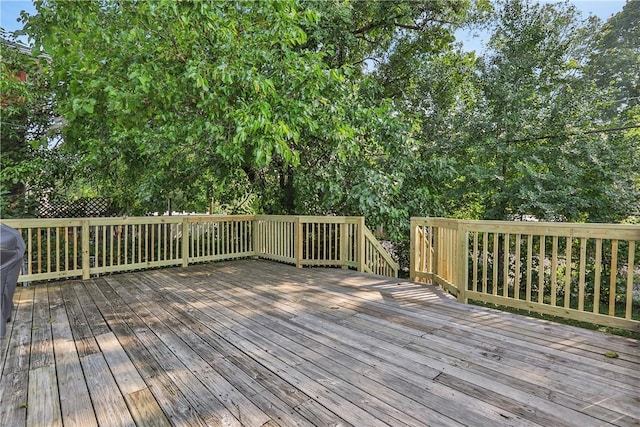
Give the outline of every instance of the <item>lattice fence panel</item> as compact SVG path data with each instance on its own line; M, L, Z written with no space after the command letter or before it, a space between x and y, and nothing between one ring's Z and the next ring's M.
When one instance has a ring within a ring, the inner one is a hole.
M41 203L39 210L39 217L44 218L71 218L94 217L104 217L115 216L119 213L111 206L111 201L107 198L82 198L74 201L49 201Z

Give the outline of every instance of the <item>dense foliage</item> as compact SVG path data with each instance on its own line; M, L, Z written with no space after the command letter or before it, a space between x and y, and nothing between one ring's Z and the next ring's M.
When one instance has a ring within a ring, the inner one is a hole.
M58 195L72 196L97 195L111 197L123 213L136 214L165 210L168 198L176 209L194 211L366 215L372 226L383 225L395 240L407 233L409 216L443 215L469 218L510 219L531 216L546 220L621 221L640 215L639 27L640 2L629 1L622 11L604 23L594 18L584 20L572 6L512 0L495 3L468 0L382 1L353 2L312 0L195 2L123 2L112 0L76 2L36 1L37 15L24 17L25 31L49 58L28 74L45 78L46 84L29 88L35 100L47 99L48 109L3 104L3 151L8 107L40 112L45 117L63 117L62 140L53 162L41 163L48 150L24 143L35 139L22 134L12 136L13 145L33 154L4 156L2 185L14 204L24 192L10 182L46 187L27 168L56 169L48 173ZM492 34L486 53L465 52L455 41L454 31L483 24ZM3 100L9 90L25 90L3 74ZM60 172L61 161L70 165Z
M495 27L489 43L490 51L477 61L475 86L477 105L471 110L476 117L462 126L469 130L467 138L460 138L458 170L466 183L474 188L474 199L481 217L491 219L506 219L532 216L543 219L579 221L619 221L638 211L638 139L616 130L603 130L625 127L634 123L623 108L612 116L607 114L608 104L623 94L609 86L609 80L592 78L591 71L599 65L587 61L591 43L599 43L599 39L591 40L589 34L597 34L595 22L582 23L572 5L531 5L519 2L509 2L496 12Z
M39 201L53 191L53 184L60 175L59 152L54 144L57 139L55 108L55 101L51 95L50 78L46 64L47 58L37 55L32 57L26 48L12 38L0 44L0 191L0 211L3 216L29 216L37 208ZM49 141L52 145L47 147Z

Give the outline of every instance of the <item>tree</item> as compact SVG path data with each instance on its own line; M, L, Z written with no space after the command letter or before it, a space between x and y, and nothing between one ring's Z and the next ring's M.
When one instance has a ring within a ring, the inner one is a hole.
M589 47L589 61L585 70L586 78L593 80L597 87L608 92L609 108L605 110L609 118L621 117L627 119L624 115L625 110L629 110L640 104L640 29L637 24L640 20L640 2L630 1L625 4L622 11L613 16L600 28Z
M592 34L597 33L594 21L587 26L572 6L554 4L536 5L521 1L506 1L497 11L497 24L490 42L490 52L479 61L477 86L480 90L479 109L469 126L469 137L456 154L463 172L465 185L469 185L477 195L476 203L483 207L478 216L488 219L510 219L530 215L540 219L583 221L618 221L629 215L637 201L637 190L630 182L629 146L607 133L584 133L598 127L607 127L608 123L597 120L595 113L601 105L601 94L588 79L584 78L585 63L583 55Z
M253 210L274 213L337 213L368 214L372 206L383 211L372 216L381 221L391 212L407 162L412 158L411 125L393 101L402 97L400 81L408 81L407 71L412 57L443 50L453 39L454 20L463 20L470 2L319 2L315 1L187 3L164 1L152 3L104 1L81 5L55 1L37 2L38 15L29 18L25 29L53 59L52 66L60 113L69 121L64 131L65 149L80 156L93 184L102 194L116 197L129 213L160 209L168 198L190 200L193 206L208 206L210 199L251 200ZM366 72L362 64L369 58L379 65L377 73ZM239 189L232 194L224 190L233 186ZM319 204L312 208L309 200L317 200ZM357 182L357 194L349 183Z
M612 221L623 219L637 208L638 170L635 132L598 132L608 127L627 127L637 121L638 112L632 104L610 100L633 98L634 71L604 70L591 50L610 56L610 63L633 64L637 51L633 22L635 7L625 7L624 14L602 27L595 21L582 21L572 6L511 0L498 3L489 53L480 58L460 50L453 42L453 30L475 20L489 7L485 1L386 1L352 2L307 0L271 2L124 2L106 0L81 4L55 1L37 1L38 14L26 20L26 31L52 59L44 71L50 72L57 110L66 120L61 151L77 160L84 176L74 176L74 182L117 200L123 212L132 214L164 210L168 198L180 209L203 211L210 206L230 212L366 215L372 225L383 225L400 240L410 215L449 215L459 217L503 219L533 215L541 219ZM613 46L618 38L625 48Z
M0 211L3 217L29 217L35 214L40 198L52 188L54 175L50 166L58 162L56 150L46 150L47 143L56 137L54 109L55 105L53 98L46 66L47 59L40 56L33 56L28 48L13 37L0 39L0 115L1 119L0 152Z
M422 89L430 85L436 86L433 64L457 57L453 52L453 31L470 21L473 12L487 6L483 2L374 1L370 2L305 2L318 7L322 18L317 27L309 30L308 44L326 50L332 64L351 65L351 73L346 76L358 86L358 113L350 117L356 128L357 149L341 159L329 152L319 156L312 154L308 163L311 167L307 171L296 170L296 186L304 210L315 208L313 213L336 212L355 214L365 213L372 223L385 225L397 239L406 234L409 215L423 215L437 213L439 202L435 183L450 172L447 162L427 154L421 141L414 137L417 131L426 129L433 121L414 112L424 104ZM443 83L437 96L444 100L458 93ZM438 69L446 74L446 67ZM317 158L326 160L317 163Z
M317 18L313 11L299 12L292 1L245 3L241 2L185 3L168 1L152 2L121 2L107 0L82 4L52 1L36 3L38 14L28 19L26 30L52 59L52 76L58 102L58 110L68 122L64 129L64 143L68 150L79 154L102 192L115 196L133 213L164 207L165 199L176 193L191 195L204 187L209 194L238 169L245 171L251 183L253 168L269 164L276 155L284 164L296 166L299 162L302 129L315 128L331 114L320 101L325 93L348 93L341 71L325 67L322 53L298 49L307 39L299 24L312 25ZM337 143L343 138L339 132L332 132L329 143ZM338 124L342 118L333 115ZM203 186L202 179L211 180Z
M598 29L589 48L588 61L584 70L584 77L594 88L593 92L599 94L599 99L593 103L599 107L591 111L592 120L600 126L619 129L600 136L608 141L602 147L604 160L594 168L592 178L598 181L609 182L612 188L609 195L615 202L615 216L608 217L609 208L600 209L602 219L609 221L623 219L628 216L640 217L640 49L640 29L637 24L640 19L640 3L631 1L625 4L622 11L613 16Z

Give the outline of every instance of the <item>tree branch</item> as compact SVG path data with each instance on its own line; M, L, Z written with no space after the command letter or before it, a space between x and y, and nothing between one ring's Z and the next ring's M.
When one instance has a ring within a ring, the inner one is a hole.
M402 17L404 15L397 15L387 20L380 21L374 22L372 22L352 32L353 35L363 34L371 30L379 27L389 23L390 22L395 22L397 19Z
M426 19L422 24L418 25L413 25L403 24L398 22L394 22L394 25L399 28L417 31L423 31L430 23L434 23L452 25L458 25L460 24L455 22L444 20L430 18L432 19Z
M388 20L372 22L352 32L356 36L360 35L365 36L363 35L369 31L385 25L386 24L390 24L398 28L416 31L422 31L426 28L428 24L433 23L452 25L460 25L460 23L455 22L442 19L429 18L424 20L422 24L416 25L398 23L398 19L404 16L400 14L393 17Z
M394 26L396 27L410 30L421 31L424 29L424 25L416 26L418 25L411 25L403 24L396 22L394 22Z
M373 61L381 65L384 63L380 60L376 58L372 57L365 57L360 60L352 63L351 65L358 65L363 63L368 60Z

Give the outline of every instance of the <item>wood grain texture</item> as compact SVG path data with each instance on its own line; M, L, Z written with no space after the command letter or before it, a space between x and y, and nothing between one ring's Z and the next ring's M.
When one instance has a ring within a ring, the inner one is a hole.
M58 395L59 396L57 384L56 371L54 366L41 366L29 371L28 385L27 416L27 427L52 426L50 427L62 426L62 419Z
M64 426L90 427L98 425L96 417L88 391L80 361L65 308L62 295L59 286L51 285L48 290L51 307L52 331L60 402L62 418Z

